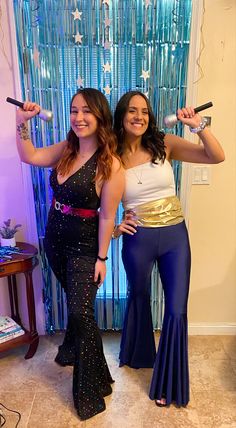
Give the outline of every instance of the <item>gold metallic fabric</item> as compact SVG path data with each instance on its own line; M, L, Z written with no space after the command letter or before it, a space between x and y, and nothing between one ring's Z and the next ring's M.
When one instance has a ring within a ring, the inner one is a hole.
M161 199L149 202L150 203L141 204L130 210L126 210L124 214L132 214L134 220L138 222L138 226L147 227L161 227L171 225L176 225L184 220L180 202L177 196L172 196L165 198Z

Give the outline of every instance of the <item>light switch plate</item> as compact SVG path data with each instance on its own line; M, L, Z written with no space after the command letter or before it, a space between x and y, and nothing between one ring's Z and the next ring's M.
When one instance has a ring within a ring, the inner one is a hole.
M211 167L208 165L194 165L192 171L192 184L197 185L197 184L202 185L208 185L210 184L211 174Z

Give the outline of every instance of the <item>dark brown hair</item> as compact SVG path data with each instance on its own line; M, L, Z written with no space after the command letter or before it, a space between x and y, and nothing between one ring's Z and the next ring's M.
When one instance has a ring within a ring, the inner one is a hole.
M81 94L87 103L89 108L96 118L98 122L97 133L98 149L97 178L104 180L108 180L111 176L112 162L112 156L118 157L116 153L117 143L116 137L112 127L112 116L108 102L106 98L99 90L92 88L82 88L77 91L72 98L70 105L70 112L74 98L78 95ZM79 139L71 128L67 135L68 144L64 151L63 155L57 166L57 172L59 172L63 175L67 174L70 170L75 159L79 151L80 145Z
M142 146L151 154L152 158L152 162L155 163L156 159L164 160L166 156L164 142L164 132L160 131L157 126L155 117L154 115L149 101L145 95L139 91L129 91L122 96L118 102L116 108L114 115L114 123L113 127L117 137L118 142L117 151L120 157L124 154L125 146L125 132L123 124L125 114L128 110L130 101L133 96L138 95L144 98L147 104L148 111L149 117L149 122L148 127L146 131L142 137Z

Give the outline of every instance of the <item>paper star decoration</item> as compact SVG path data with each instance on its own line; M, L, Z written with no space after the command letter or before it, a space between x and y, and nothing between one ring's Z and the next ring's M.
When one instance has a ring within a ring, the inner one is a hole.
M111 42L110 41L106 41L104 44L104 48L105 50L109 50L111 47Z
M150 77L149 72L149 70L145 71L146 70L142 70L142 73L140 77L142 77L145 81L146 83L146 80Z
M109 4L110 0L103 0L103 4L107 4L109 7Z
M105 22L105 27L110 26L112 21L111 19L107 18L106 18L104 22Z
M104 90L106 95L110 95L112 88L110 86L106 85L107 86L102 89Z
M83 35L81 35L78 31L77 34L73 37L75 37L75 41L76 43L80 43L81 45L82 41Z
M151 7L151 0L145 0L145 6L147 9L150 5Z
M84 86L83 83L84 79L83 79L79 76L77 80L77 86L79 87L83 87Z
M37 48L35 47L37 46L34 47L33 56L35 67L40 68L39 57L39 52Z
M103 65L104 70L104 74L105 72L109 72L110 74L111 70L111 66L108 62L107 60L106 64Z
M81 20L82 11L81 13L78 9L77 7L76 10L73 12L72 13L74 17L74 20L78 19Z

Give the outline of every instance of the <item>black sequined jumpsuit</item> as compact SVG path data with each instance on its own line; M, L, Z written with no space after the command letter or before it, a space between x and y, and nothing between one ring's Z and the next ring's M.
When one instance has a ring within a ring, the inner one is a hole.
M68 315L68 325L66 335L61 350L61 358L65 358L65 363L73 360L74 365L73 378L73 392L74 404L81 419L85 420L105 410L104 397L112 392L111 386L112 380L103 352L102 340L94 316L94 304L97 290L97 286L94 281L94 270L98 249L98 217L87 218L78 216L66 215L51 207L49 214L45 237L45 247L49 263L57 278L65 289L67 297ZM56 169L51 172L50 182L55 199L62 204L78 208L98 210L101 200L97 197L94 179L97 163L97 153L95 153L82 167L62 184L58 185Z

